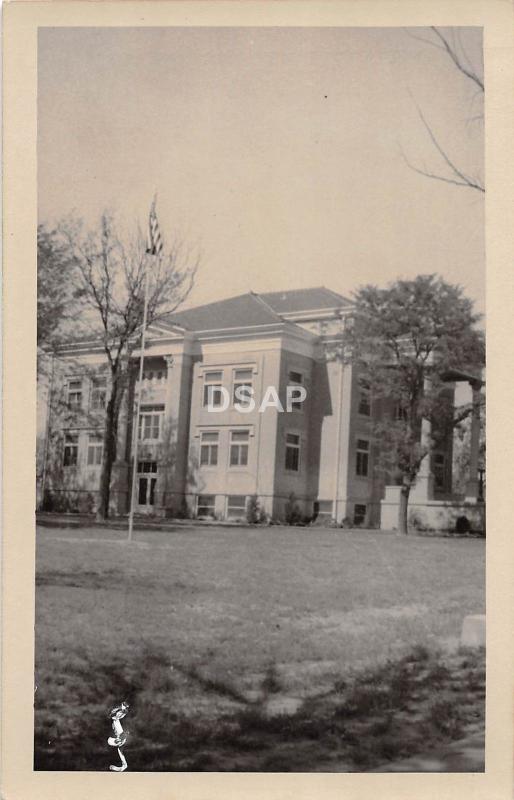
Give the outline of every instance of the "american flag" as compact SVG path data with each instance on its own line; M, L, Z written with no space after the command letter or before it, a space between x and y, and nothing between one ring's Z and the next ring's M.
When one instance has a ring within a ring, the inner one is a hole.
M155 200L151 207L149 217L149 224L148 239L147 254L160 256L163 251L163 244L155 208Z

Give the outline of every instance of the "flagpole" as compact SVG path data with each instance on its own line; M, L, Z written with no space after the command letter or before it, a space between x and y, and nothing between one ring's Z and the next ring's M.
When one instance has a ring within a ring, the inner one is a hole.
M133 523L137 476L137 461L139 438L139 427L141 403L145 346L145 338L147 321L148 305L148 296L149 274L148 264L146 264L145 275L144 307L141 340L140 362L139 369L139 382L136 413L133 435L133 457L132 472L131 493L129 519L128 536L127 541L131 543L133 534Z

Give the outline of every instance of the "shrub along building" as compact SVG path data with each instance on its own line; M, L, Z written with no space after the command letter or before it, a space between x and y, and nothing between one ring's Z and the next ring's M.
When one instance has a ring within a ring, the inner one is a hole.
M117 452L111 483L111 512L125 514L129 509L134 437L138 436L136 511L170 517L183 515L227 519L244 518L249 498L256 495L261 509L269 518L284 520L293 509L306 517L371 526L394 527L397 519L398 488L376 469L376 446L373 442L372 425L377 416L398 413L386 403L374 401L358 376L356 367L330 355L352 311L352 302L324 287L263 294L251 293L175 313L152 325L147 334L142 387L138 380L139 350L132 352L133 368L120 413ZM82 341L63 345L54 360L45 416L46 431L41 443L40 505L45 509L93 511L98 504L108 372L100 342ZM429 524L445 528L460 514L465 499L473 513L478 497L478 415L472 421L469 497L452 497L452 437L425 459L410 501L414 512L426 515ZM256 401L236 410L236 390L243 385ZM287 387L304 387L305 401L293 400L287 412ZM448 397L452 402L456 380L473 381L473 376L455 373L448 384ZM135 430L136 392L142 391L140 416ZM284 410L274 401L274 389Z

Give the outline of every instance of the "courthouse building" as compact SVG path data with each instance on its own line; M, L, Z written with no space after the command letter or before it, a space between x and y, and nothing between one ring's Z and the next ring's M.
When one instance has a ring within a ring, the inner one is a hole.
M358 525L392 527L396 524L399 487L375 468L377 455L371 434L372 422L379 415L396 413L386 402L375 403L353 367L329 355L352 309L350 300L324 287L259 294L251 293L171 314L150 327L147 335L142 386L138 386L139 349L132 352L133 366L120 413L117 454L112 476L111 501L113 513L125 514L129 507L134 438L138 434L136 512L167 517L184 516L224 519L244 518L249 498L255 495L268 518L284 520L293 507L307 517ZM45 432L41 438L39 495L42 508L75 511L94 511L98 504L105 408L109 376L105 355L99 341L83 341L64 345L54 359L50 390L46 393ZM478 418L473 415L472 449L467 497L452 496L452 439L425 459L410 504L438 527L446 527L464 508L471 518L477 506ZM251 387L255 401L254 409L235 410L235 392L240 386ZM286 410L287 386L304 387L307 397ZM456 380L472 381L475 394L481 387L471 376L455 372L447 386L452 399ZM275 387L284 412L274 402L259 410L269 386ZM135 430L136 396L141 387L140 419Z

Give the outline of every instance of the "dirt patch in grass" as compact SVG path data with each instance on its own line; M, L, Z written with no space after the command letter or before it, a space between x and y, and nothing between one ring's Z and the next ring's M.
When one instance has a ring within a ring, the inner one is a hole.
M406 757L461 738L470 726L482 723L484 715L485 681L484 653L472 651L447 654L417 648L400 660L387 662L378 668L348 673L334 682L330 690L291 705L291 712L273 713L273 705L282 699L282 709L288 708L276 667L271 664L262 678L260 695L249 700L229 683L208 679L197 666L174 666L165 652L146 646L130 661L88 663L85 653L67 669L64 692L59 703L44 689L36 695L35 769L47 770L105 770L114 756L106 741L111 725L106 711L123 697L131 706L125 725L131 733L125 751L131 771L369 771L381 763ZM190 681L203 694L221 699L216 716L211 713L189 716L177 710L179 697Z
M47 570L37 573L36 578L36 586L61 586L79 588L95 589L104 588L109 589L123 584L125 577L120 570L109 569L104 572L84 571L71 573L66 571L54 570Z

